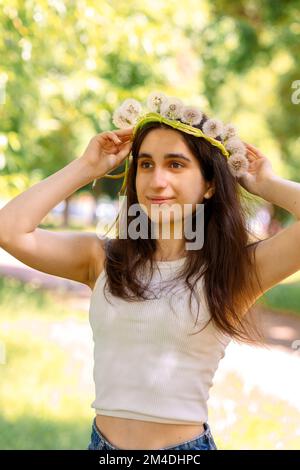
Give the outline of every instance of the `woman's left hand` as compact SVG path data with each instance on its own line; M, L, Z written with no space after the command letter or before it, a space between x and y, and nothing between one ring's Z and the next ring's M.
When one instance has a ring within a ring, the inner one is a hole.
M246 156L249 162L249 166L248 170L246 174L238 178L238 181L244 189L245 189L249 192L258 196L261 196L263 187L265 183L268 180L273 177L276 176L272 168L272 165L269 159L260 152L257 148L250 144L243 142L245 144L247 151Z

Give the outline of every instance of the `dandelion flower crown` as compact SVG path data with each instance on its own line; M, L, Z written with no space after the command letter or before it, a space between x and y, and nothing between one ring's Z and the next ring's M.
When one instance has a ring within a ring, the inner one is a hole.
M113 112L113 124L120 129L134 127L133 131L132 140L133 140L138 130L149 122L162 122L174 128L182 131L205 139L218 148L227 159L229 170L234 177L239 177L246 173L249 166L249 162L246 156L246 147L238 136L236 128L231 124L224 125L219 119L206 119L204 113L195 106L185 106L180 99L173 97L168 97L163 93L154 90L147 98L147 106L150 111L144 113L140 102L134 99L127 99ZM124 180L120 193L122 193L125 187L128 169L128 156L125 162L125 171L117 175L105 175L104 177L117 179L124 176ZM193 126L200 125L201 129ZM93 183L93 188L95 183L96 179Z

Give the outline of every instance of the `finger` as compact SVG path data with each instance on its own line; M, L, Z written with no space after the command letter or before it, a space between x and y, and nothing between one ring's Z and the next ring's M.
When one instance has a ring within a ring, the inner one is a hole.
M129 135L124 135L126 136L118 136L118 138L119 138L122 145L125 143L132 141L129 137Z
M247 152L247 156L249 159L249 160L253 161L257 159L258 158L257 155L248 149Z
M242 141L246 146L251 147L255 147L253 145L244 141Z
M253 151L255 150L255 151L259 150L251 144L248 143L243 141L243 142L246 146L247 148Z
M119 136L122 136L131 135L133 132L134 127L130 127L128 128L118 129L114 131L113 132Z
M262 152L257 148L254 146L250 144L247 144L247 147L253 152L259 156L263 156Z
M127 145L132 146L132 141L127 139L128 140L125 140L122 142L118 144L118 148L121 149L125 148L123 147Z
M253 150L246 144L246 150L247 156L248 154L253 156L254 154Z
M255 161L256 159L256 158L252 156L248 153L246 156L249 162L251 163Z
M131 147L131 143L128 143L115 155L119 158L117 159L121 158L121 159L125 157L130 153Z
M106 133L106 137L111 140L117 145L121 143L122 142L120 138L116 135L115 134L113 131L107 131Z
M260 155L259 154L260 152L252 146L249 145L251 144L247 144L247 152L251 153L251 155L255 156L257 159Z

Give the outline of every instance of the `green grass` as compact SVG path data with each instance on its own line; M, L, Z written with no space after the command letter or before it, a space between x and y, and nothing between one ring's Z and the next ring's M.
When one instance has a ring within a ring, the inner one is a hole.
M282 282L266 292L258 301L263 307L268 308L275 311L282 312L293 313L296 315L300 315L300 271L297 272L282 281Z
M1 432L0 449L5 450L71 450L85 450L88 445L88 427L85 420L71 419L60 421L49 416L50 415L43 416L40 412L35 416L30 409L27 415L24 411L21 416L10 419L0 416L0 428Z
M0 364L1 381L0 396L0 449L84 449L88 446L93 415L90 405L95 396L91 377L89 383L83 375L86 366L85 357L76 350L76 344L66 337L59 336L60 328L63 333L67 325L85 328L88 321L86 312L70 310L54 299L52 295L28 284L24 284L16 280L1 278L0 283L1 313L0 318L0 341L5 347L6 356L4 364Z
M287 284L280 284L266 292L259 300L259 303L266 308L269 308L275 311L282 312L292 313L300 316L300 282L295 283Z

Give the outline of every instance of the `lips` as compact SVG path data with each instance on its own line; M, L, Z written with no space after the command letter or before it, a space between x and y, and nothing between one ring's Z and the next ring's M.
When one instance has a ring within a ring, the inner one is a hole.
M147 198L153 203L162 203L172 199L174 198Z

